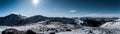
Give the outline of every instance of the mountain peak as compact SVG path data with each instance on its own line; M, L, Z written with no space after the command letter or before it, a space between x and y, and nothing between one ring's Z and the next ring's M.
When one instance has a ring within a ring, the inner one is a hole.
M14 13L10 14L11 15L18 15L16 14L12 14Z
M4 17L17 17L19 15L15 14L10 14L8 15Z
M16 17L21 18L26 17L19 14L12 14L14 13L11 14L4 17L6 17L13 18L11 17L15 18Z
M11 14L9 15L7 16L19 16L21 15L13 14Z
M11 25L15 24L19 21L26 18L25 17L25 16L15 14L11 14L9 15L1 18L0 26L1 25Z

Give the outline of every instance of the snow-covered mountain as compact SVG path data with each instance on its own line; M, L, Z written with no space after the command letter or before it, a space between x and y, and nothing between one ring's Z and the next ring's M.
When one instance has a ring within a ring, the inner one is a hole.
M14 14L10 14L10 15L4 17L0 17L0 25L6 25L11 26L15 24L19 21L26 18L25 16L18 15Z
M11 14L9 15L4 17L0 17L0 25L4 25L7 26L5 25L11 26L24 25L26 24L35 23L48 20L56 22L62 22L68 24L74 24L74 25L79 23L80 24L84 26L87 26L98 27L107 22L110 22L116 20L114 19L119 19L115 17L109 18L108 18L100 17L102 18L98 17L100 18L96 17L85 17L73 18L59 17L46 17L41 15L37 15L29 17L22 16L22 15Z
M117 19L117 20L110 22L108 22L100 26L100 27L104 28L113 29L120 29L120 19Z
M29 17L25 19L23 19L17 22L18 23L14 25L22 25L32 23L34 23L47 20L48 18L40 15L36 15L36 16Z
M118 17L107 17L109 18L103 17L79 17L75 18L77 17L73 18L59 17L46 17L41 15L37 15L29 17L22 16L22 15L11 14L9 15L4 17L0 17L0 31L2 31L9 28L14 28L19 30L22 31L32 30L33 31L40 34L42 33L47 34L53 32L57 34L74 34L72 33L76 34L120 34L119 31L120 33L120 30L118 29L108 29L111 28L119 28L120 20Z
M115 17L109 17L111 18L107 17L109 18L103 17L83 17L79 18L79 19L84 22L82 24L83 26L87 26L98 27L107 22L110 22L115 20L119 18Z

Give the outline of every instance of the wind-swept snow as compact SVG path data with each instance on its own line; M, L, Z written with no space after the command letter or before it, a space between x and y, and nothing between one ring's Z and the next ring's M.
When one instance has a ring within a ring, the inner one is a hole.
M60 27L52 24L48 25L45 25L49 28L53 28Z
M120 19L118 19L112 22L108 22L100 26L103 28L114 29L120 29Z
M67 32L61 32L56 34L120 34L119 32L120 32L119 30L113 30L100 28L96 28L86 27L82 27L84 28L77 29Z
M58 29L54 29L57 30L59 31L54 33L59 34L120 34L120 30L111 29L107 29L96 27L88 27L82 26L84 27L77 28L73 29L75 28L71 29L71 31L66 31L58 30L61 28ZM32 29L38 33L42 33L47 34L50 32L54 32L54 30L51 30L47 32L48 31L41 32L43 31L37 31L39 30L43 27L46 27L46 25L49 30L50 26L52 28L57 28L57 26L55 26L56 24L43 25L39 23L42 23L41 22L30 24L29 25L19 26L0 26L1 27L0 30L0 34L1 32L2 31L8 28L15 28L19 30L25 31L29 29ZM68 26L73 27L75 27L69 24L68 25ZM60 25L59 27L61 27ZM64 28L63 30L65 30Z

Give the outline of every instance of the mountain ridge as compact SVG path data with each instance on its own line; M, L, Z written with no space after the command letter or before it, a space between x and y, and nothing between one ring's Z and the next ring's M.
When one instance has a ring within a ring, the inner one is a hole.
M27 24L40 22L43 21L50 20L49 23L50 21L55 22L61 22L67 24L71 24L75 25L76 24L80 24L84 26L87 26L98 27L107 22L113 21L120 18L115 17L109 18L100 17L102 18L98 17L100 18L94 17L79 17L75 18L77 17L72 18L60 17L48 17L40 15L37 15L29 17L23 16L19 14L20 15L15 14L11 14L9 15L4 17L0 17L0 25L7 26L16 26L23 25ZM78 23L81 22L82 21L82 23Z

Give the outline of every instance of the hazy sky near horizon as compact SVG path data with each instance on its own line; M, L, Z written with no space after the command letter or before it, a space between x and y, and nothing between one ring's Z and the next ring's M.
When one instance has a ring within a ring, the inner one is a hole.
M48 16L59 16L57 17L61 16L62 18L62 16L67 17L73 17L77 16L75 17L82 16L120 16L120 1L118 0L40 0L36 2L39 4L35 5L33 2L33 0L0 0L0 16L4 16L12 13L19 14L21 14L25 16L41 15Z

